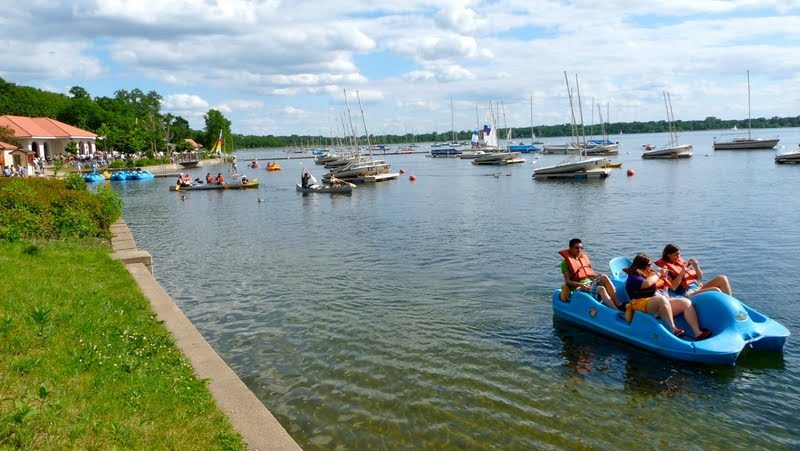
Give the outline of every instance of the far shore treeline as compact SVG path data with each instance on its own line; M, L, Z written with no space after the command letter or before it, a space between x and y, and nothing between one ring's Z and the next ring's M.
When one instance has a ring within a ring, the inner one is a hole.
M221 131L227 153L235 149L322 146L331 145L331 138L318 135L264 136L232 134L230 121L219 110L211 109L204 115L205 125L203 130L193 130L185 118L161 112L161 96L154 91L144 92L139 89L116 91L114 97L92 97L84 88L77 86L71 88L68 95L50 92L6 82L0 77L0 115L45 116L94 132L101 137L97 146L100 150L127 153L143 152L148 153L169 149L192 150L185 139L189 137L209 150ZM748 119L722 120L715 117L707 117L703 120L676 120L674 124L678 132L737 128L747 129ZM642 122L618 122L604 124L609 135L668 132L668 122L661 120ZM452 131L447 131L397 135L369 135L372 144L446 141L452 139ZM800 126L800 116L790 117L752 118L752 128L780 128ZM571 124L566 124L534 126L536 137L571 136ZM513 136L519 140L531 136L531 127L513 128ZM456 140L469 140L473 130L456 131ZM586 134L600 134L600 126L596 123L593 128L586 126ZM8 131L0 127L0 141L9 141ZM497 136L507 136L507 129L500 128ZM365 136L360 136L360 143L366 143Z

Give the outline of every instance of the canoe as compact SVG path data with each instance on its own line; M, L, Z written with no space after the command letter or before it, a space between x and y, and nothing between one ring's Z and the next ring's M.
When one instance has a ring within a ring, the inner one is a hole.
M318 185L313 185L304 189L301 184L297 183L296 186L296 191L306 193L338 193L347 194L352 193L353 185L349 183L343 183L335 186L327 184Z
M168 186L170 191L182 191L205 190L228 190L241 189L258 188L259 184L258 179L254 179L244 183L240 182L225 183L221 184L211 183L210 184L202 183L193 184L189 186L172 185Z
M585 292L573 292L567 301L560 301L560 289L553 292L552 303L555 316L591 330L634 345L671 359L702 364L732 366L745 348L750 348L754 351L782 352L790 332L784 326L746 305L734 297L720 292L704 292L691 297L702 326L712 332L711 338L698 341L690 337L691 332L682 315L675 319L677 326L687 331L687 335L679 339L670 332L663 322L646 313L635 312L631 323L626 322L624 313L606 306ZM624 288L626 274L619 270L626 258L612 259L612 281L617 289L618 296L623 303L628 301Z

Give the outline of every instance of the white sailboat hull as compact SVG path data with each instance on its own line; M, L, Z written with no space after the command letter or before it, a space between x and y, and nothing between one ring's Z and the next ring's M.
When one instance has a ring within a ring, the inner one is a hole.
M745 138L735 138L731 140L725 141L714 139L714 150L739 150L762 149L771 149L775 147L781 139L777 138Z
M524 160L519 152L493 152L489 153L484 153L476 156L473 160L472 165L503 165L524 163Z
M645 150L642 154L642 159L666 159L685 158L689 158L693 156L693 145L689 144L690 145L669 146L657 149L649 150Z
M539 175L562 174L567 173L580 172L600 168L606 163L607 159L603 157L590 157L577 160L546 167L538 168L534 170L534 176Z

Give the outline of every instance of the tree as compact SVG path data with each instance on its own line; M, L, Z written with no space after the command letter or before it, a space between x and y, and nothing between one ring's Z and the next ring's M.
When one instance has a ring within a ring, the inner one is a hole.
M73 99L90 99L90 96L87 90L83 88L78 86L73 86L69 91L69 92L72 96Z
M223 116L221 112L215 109L211 109L204 117L205 123L205 140L204 145L209 149L213 147L213 144L221 132L225 143L231 144L231 129L230 131L231 122Z
M11 144L14 138L15 133L14 132L11 128L0 125L0 142L3 142Z
M65 147L65 149L69 154L73 155L77 154L77 145L75 141L74 140L70 140Z

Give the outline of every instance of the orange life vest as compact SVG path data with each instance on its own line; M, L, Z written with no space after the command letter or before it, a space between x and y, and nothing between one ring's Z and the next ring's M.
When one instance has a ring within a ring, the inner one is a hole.
M570 279L574 281L579 281L586 278L591 278L596 276L591 263L588 257L584 252L580 252L577 258L571 256L569 248L558 252L564 259L566 261L569 273Z
M686 271L680 284L683 288L687 288L697 280L697 272L693 269L687 267L686 262L680 256L675 263L668 262L663 259L656 260L655 264L660 267L667 268L670 277L674 278L678 276L683 268L686 267Z

